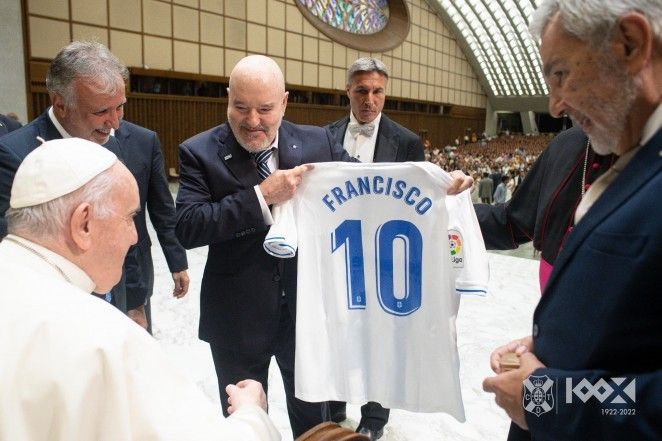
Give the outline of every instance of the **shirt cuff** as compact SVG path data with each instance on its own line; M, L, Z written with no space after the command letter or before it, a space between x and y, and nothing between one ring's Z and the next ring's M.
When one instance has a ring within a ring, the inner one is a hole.
M274 222L271 212L260 190L259 185L255 185L254 187L260 206L263 217L264 223L267 225L272 225Z

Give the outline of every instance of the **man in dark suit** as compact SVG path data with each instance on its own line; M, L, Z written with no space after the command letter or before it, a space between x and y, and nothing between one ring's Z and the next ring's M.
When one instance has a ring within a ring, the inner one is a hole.
M22 126L19 122L8 116L0 114L0 137L12 131L19 129Z
M115 132L115 136L119 142L122 157L126 165L134 176L138 185L141 209L134 218L136 228L138 235L138 242L129 249L125 266L127 270L126 277L126 292L128 315L137 321L146 318L146 323L139 322L151 333L151 317L150 298L153 292L154 278L154 270L151 252L151 240L147 230L146 217L146 208L149 214L174 282L173 296L181 298L188 292L189 280L187 272L188 264L185 250L179 243L175 235L175 209L165 173L165 166L160 142L156 133L127 121L123 120ZM128 268L138 268L137 272Z
M269 206L290 199L295 193L304 172L312 167L306 163L350 159L342 147L336 144L327 130L317 127L295 125L283 120L288 97L280 67L269 57L255 55L239 60L229 78L227 122L184 141L180 146L180 185L177 197L177 237L186 248L210 246L201 289L199 338L209 342L217 374L223 412L227 415L228 404L225 386L244 378L257 379L266 389L270 357L275 356L283 378L290 421L295 438L323 420L322 403L305 403L294 396L294 368L296 280L296 259L283 260L272 257L263 250L263 242L272 220Z
M121 121L125 101L125 83L128 79L128 70L106 47L98 43L86 42L72 42L60 51L50 64L46 80L52 106L35 120L3 137L0 141L0 238L7 234L4 214L9 205L9 199L15 172L25 156L43 141L69 137L80 137L104 146L117 155L132 171L139 184L142 212L137 221L139 243L128 255L122 280L112 291L113 304L143 326L147 327L147 319L140 298L144 301L152 291L147 289L153 283L150 278L151 262L146 262L145 252L138 253L137 248L144 249L149 240L144 224L144 202L154 197L160 232L169 244L174 240L174 209L171 198L168 206L166 194L170 197L167 186L163 179L156 178L153 161L160 161L155 156L155 134L132 124L115 137ZM186 269L184 250L180 247L177 256L168 261L173 271ZM175 295L183 295L188 285L188 279L184 274L176 284ZM128 306L125 284L126 278L130 282L133 304ZM170 245L164 252L172 257L175 252ZM125 144L120 146L119 136ZM149 144L151 150L146 152ZM170 215L170 221L165 220Z
M14 176L19 165L27 155L44 141L69 137L77 137L89 140L104 146L121 158L119 143L111 134L118 127L126 100L124 83L128 78L128 70L102 44L73 42L61 50L51 63L47 74L46 83L52 105L48 110L28 124L0 138L0 239L7 234L5 212L9 206L9 201ZM126 312L124 278L112 291L113 301L118 308Z
M388 69L380 60L372 58L359 58L348 67L346 90L351 109L348 116L327 126L337 142L343 145L350 155L363 162L390 162L425 161L424 145L416 134L392 120L382 113L385 100L385 91L388 78ZM375 402L369 402L361 407L361 420L356 431L368 435L373 441L382 437L384 427L388 421L390 411ZM329 403L332 421L339 422L346 418L346 403L333 401Z
M415 133L395 122L382 113L385 101L385 90L388 79L388 71L384 63L377 59L371 58L359 58L348 69L346 90L350 103L351 110L348 116L332 123L327 126L338 143L343 145L350 155L362 162L390 162L421 161L425 160L424 150L421 140Z
M508 439L569 439L652 440L661 438L660 419L662 412L662 363L654 354L662 354L662 299L660 295L660 274L662 270L662 200L659 193L662 183L662 60L662 8L657 0L635 0L628 2L573 0L543 1L531 19L532 34L541 37L540 53L550 92L550 114L557 116L567 114L585 131L596 153L619 155L614 165L590 186L575 212L575 226L560 252L542 298L534 313L532 335L496 349L490 363L498 376L485 379L483 389L496 394L496 403L503 407L513 421ZM520 368L503 373L499 360L507 351L519 354Z

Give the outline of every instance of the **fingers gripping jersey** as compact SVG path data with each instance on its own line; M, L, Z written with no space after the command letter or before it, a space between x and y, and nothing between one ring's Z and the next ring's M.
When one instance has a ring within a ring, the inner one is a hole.
M459 379L459 360L456 346L455 323L459 302L454 279L460 279L459 289L485 292L488 272L484 246L470 200L450 203L451 212L461 213L450 232L446 193L451 177L433 164L421 162L412 163L318 163L305 177L294 199L273 211L276 221L265 241L265 249L282 257L292 256L298 245L298 270L295 381L296 397L308 401L342 400L360 404L374 400L387 407L423 412L445 411L464 422ZM449 247L449 233L454 250Z

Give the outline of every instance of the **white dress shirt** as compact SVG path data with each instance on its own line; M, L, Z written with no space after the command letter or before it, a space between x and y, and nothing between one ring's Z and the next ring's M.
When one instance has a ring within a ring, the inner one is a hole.
M350 112L350 120L345 135L343 146L349 155L364 163L372 163L373 161L377 138L379 126L382 114L381 111L376 118L369 124L374 124L375 129L370 137L367 137L361 134L353 135L349 129L349 125L354 124L360 124L354 116L352 112Z

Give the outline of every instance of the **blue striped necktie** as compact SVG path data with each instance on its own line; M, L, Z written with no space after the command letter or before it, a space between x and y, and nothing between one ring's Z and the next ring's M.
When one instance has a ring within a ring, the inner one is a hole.
M253 154L253 157L256 164L260 182L267 178L271 173L268 162L273 152L273 147L266 150Z

